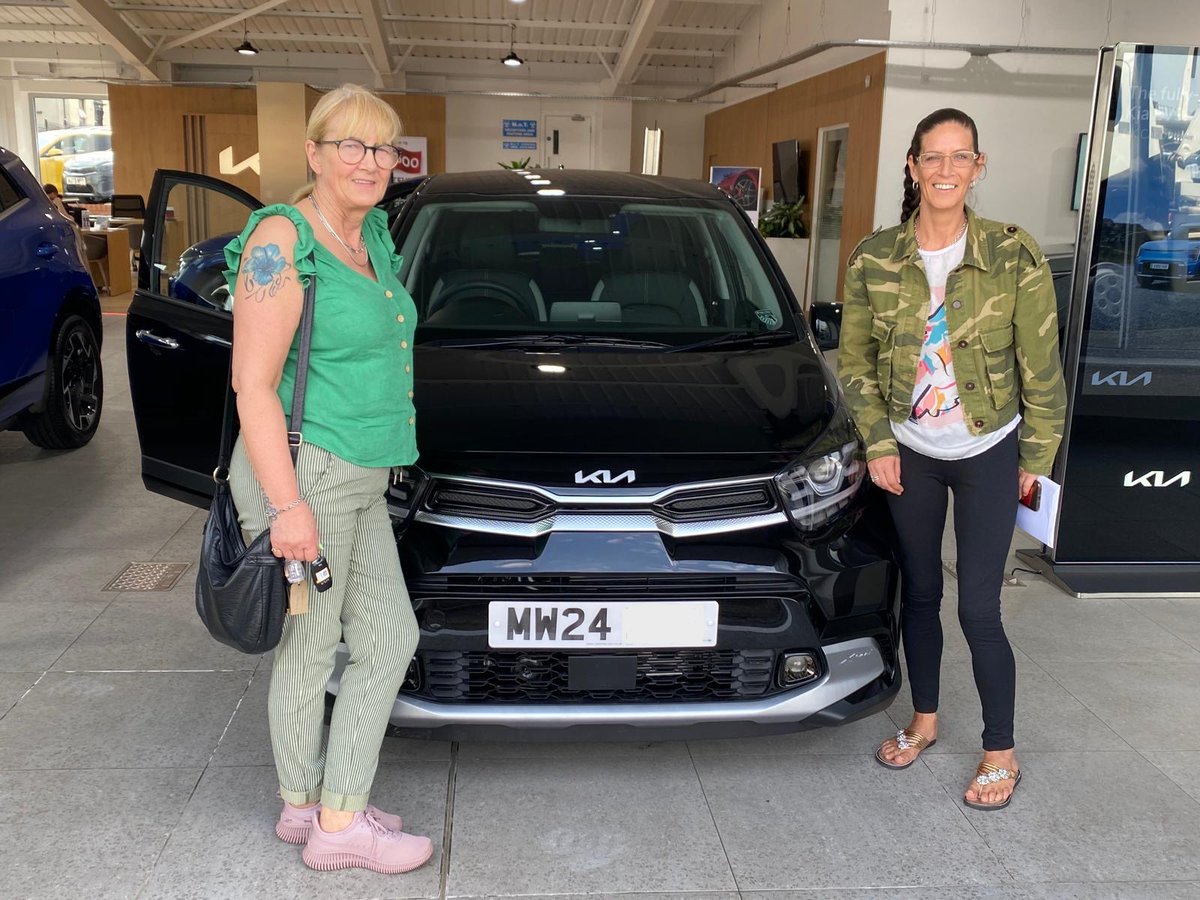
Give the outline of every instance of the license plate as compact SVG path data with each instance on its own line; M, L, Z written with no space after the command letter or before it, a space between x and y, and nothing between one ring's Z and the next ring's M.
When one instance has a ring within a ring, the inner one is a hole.
M491 601L489 605L489 646L493 648L518 647L563 648L645 648L710 647L716 644L719 607L717 601L641 602L516 603L509 601Z
M1169 263L1150 263L1148 268L1155 270L1168 270L1170 265Z
M73 187L82 186L86 186L86 180L81 178L66 178L66 184Z

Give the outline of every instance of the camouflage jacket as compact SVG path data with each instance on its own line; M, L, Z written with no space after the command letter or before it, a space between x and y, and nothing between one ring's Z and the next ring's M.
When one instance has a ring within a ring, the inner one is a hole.
M1056 303L1050 271L1038 245L1024 229L978 217L968 209L968 230L963 262L949 274L944 297L956 379L968 429L975 435L994 431L1020 414L1020 466L1027 471L1044 475L1050 472L1064 426L1066 396L1059 356ZM864 239L851 255L846 272L838 368L852 414L868 445L868 459L899 453L890 425L910 417L914 384L929 311L930 291L910 220L903 225L881 230Z

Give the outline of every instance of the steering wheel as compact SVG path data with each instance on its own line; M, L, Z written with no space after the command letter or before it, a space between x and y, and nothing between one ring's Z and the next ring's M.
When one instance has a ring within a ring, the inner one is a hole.
M447 289L431 303L425 318L431 317L454 302L469 298L500 301L523 319L529 319L529 312L525 307L522 297L514 290L507 285L480 279L457 284Z

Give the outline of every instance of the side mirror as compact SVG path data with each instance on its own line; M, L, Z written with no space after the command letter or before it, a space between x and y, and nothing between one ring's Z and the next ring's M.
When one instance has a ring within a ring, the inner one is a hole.
M834 350L838 348L840 340L840 328L842 312L842 307L840 303L825 301L814 301L811 306L809 314L810 325L819 349L823 351Z

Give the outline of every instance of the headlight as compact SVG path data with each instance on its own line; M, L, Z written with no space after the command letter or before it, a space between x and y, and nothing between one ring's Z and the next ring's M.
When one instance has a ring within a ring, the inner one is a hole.
M790 466L776 476L775 481L784 500L785 508L796 526L803 530L812 530L825 523L847 507L862 484L866 468L861 448L857 442L849 442L837 450Z

